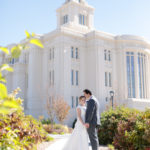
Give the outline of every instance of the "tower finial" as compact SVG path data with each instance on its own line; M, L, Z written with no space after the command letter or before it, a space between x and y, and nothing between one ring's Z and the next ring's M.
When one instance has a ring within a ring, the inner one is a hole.
M68 2L75 1L81 3L81 2L85 2L85 0L66 0L66 4Z

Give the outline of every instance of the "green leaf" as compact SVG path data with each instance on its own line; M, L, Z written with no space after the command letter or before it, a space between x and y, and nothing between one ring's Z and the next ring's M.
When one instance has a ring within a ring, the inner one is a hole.
M0 84L0 99L5 99L3 98L7 97L7 89L5 85L1 83Z
M5 47L0 47L0 51L1 50L7 54L9 54L9 50Z
M25 33L28 40L30 37L31 37L28 31L26 29Z
M21 52L21 48L18 46L13 46L15 47L11 48L11 54L13 58L18 58L20 56Z
M40 40L36 39L31 39L30 42L31 43L38 46L42 48L44 48L44 47Z
M12 72L13 72L13 68L11 67L7 64L3 64L0 68L0 71L6 70Z

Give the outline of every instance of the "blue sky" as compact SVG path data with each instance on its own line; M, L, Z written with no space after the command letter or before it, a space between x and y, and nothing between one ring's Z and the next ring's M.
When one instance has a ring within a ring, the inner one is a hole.
M0 0L0 40L0 45L5 46L8 44L19 42L21 40L25 37L24 31L27 30L30 32L34 32L38 34L42 34L47 33L51 31L56 28L56 15L55 10L66 0ZM150 0L86 0L89 4L95 7L95 29L115 34L132 34L136 35L143 36L149 40L150 40Z

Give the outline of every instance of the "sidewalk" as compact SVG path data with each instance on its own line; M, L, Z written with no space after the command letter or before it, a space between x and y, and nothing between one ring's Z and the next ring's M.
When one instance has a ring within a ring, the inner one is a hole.
M70 135L71 134L59 135L51 135L50 133L50 136L54 138L56 141L56 142L52 144L47 148L45 149L48 150L61 150L61 149L66 142ZM110 150L106 147L100 146L100 149L98 150ZM89 150L92 150L91 147L92 146L89 146Z

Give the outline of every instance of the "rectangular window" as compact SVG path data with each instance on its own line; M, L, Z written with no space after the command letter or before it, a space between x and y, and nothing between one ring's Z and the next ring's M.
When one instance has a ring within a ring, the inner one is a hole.
M15 60L16 59L12 58L10 60L10 64L14 64Z
M63 18L63 24L69 23L68 22L68 15L65 15Z
M131 56L131 70L132 78L131 76L132 80L132 95L135 99L135 79L134 66L134 56Z
M111 53L112 52L108 51L108 60L111 61Z
M126 54L127 56L126 57L127 71L127 78L128 92L128 97L131 98L135 98L135 75L134 71L135 73L134 68L134 53L132 52L127 52Z
M81 14L79 14L79 24L83 25L87 24L85 23L86 19L85 21L85 16Z
M76 71L76 85L78 85L78 77L79 73L80 72Z
M144 68L145 62L145 55L141 54L143 53L138 53L138 65L139 79L139 90L140 98L146 98L145 93L145 66Z
M52 78L53 82L53 86L54 84L54 69L52 73L53 73L53 80Z
M74 97L72 95L72 108L74 108Z
M105 99L106 103L108 101L108 97L106 97Z
M128 90L128 96L130 99L131 95L131 84L130 71L130 56L127 56L126 60L127 58L127 76Z
M82 15L80 13L79 18L79 24L83 25L82 24Z
M76 48L76 59L80 58L79 57L78 52L78 48Z
M109 87L113 86L112 85L112 84L111 81L112 83L111 77L111 73L109 73Z
M74 58L74 49L75 48L71 47L71 58Z
M107 83L107 72L105 72L105 86L109 85Z
M107 50L104 50L104 60L107 60Z
M76 97L76 108L78 105L78 97Z
M82 21L83 23L81 24L85 25L85 17L86 16L82 15Z
M71 70L71 84L74 85L74 70Z
M51 78L52 80L51 70L50 72L50 86L51 84Z

